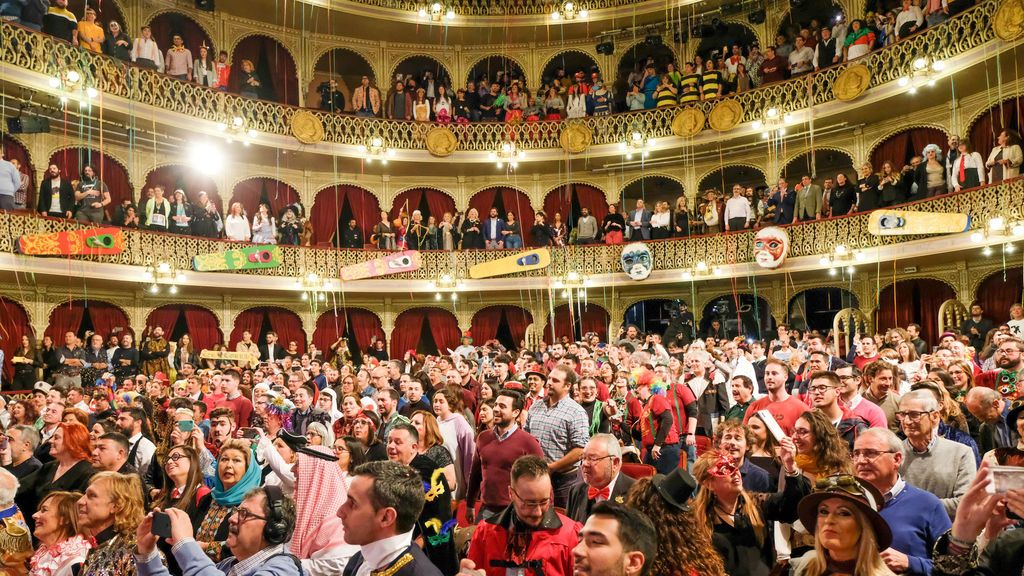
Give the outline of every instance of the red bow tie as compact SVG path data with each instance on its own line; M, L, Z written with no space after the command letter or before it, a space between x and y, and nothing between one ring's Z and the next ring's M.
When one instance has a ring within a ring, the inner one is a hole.
M598 489L591 487L588 488L588 500L595 500L598 498L604 498L606 501L610 495L610 488L607 486L601 489Z

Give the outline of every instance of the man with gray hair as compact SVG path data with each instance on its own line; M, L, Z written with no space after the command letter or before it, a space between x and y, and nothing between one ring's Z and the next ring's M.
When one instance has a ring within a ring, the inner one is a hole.
M26 477L42 467L43 463L34 456L34 452L38 447L41 441L40 434L34 427L25 425L14 425L6 431L6 447L0 450L0 463L19 480Z
M1006 422L1010 407L1010 402L1006 401L998 391L989 388L975 387L968 391L964 402L969 412L977 418L981 423L977 438L979 453L983 455L996 448L1013 447L1017 446L1016 430Z
M0 574L17 574L24 573L24 568L28 560L34 554L31 539L31 533L18 506L14 502L19 486L19 480L10 472L5 469L0 469Z
M941 500L949 516L953 517L960 499L971 485L977 469L973 451L965 445L948 440L938 435L938 427L940 420L939 405L931 391L921 389L909 392L901 398L896 416L906 437L902 445L903 462L900 471L906 482L932 493Z
M634 483L633 479L621 473L622 461L622 449L617 438L610 434L595 434L584 448L581 463L583 481L573 486L569 494L566 515L581 523L585 523L595 505L599 502L608 500L621 503Z

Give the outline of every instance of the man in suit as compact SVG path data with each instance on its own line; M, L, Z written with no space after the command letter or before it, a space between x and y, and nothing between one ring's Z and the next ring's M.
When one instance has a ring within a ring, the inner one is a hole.
M630 212L628 216L628 224L630 232L630 240L634 241L645 240L649 240L651 231L650 221L652 215L650 211L645 208L645 204L643 199L637 199L635 210Z
M71 218L75 207L74 190L70 180L61 177L60 170L56 164L51 164L40 186L37 204L37 211L43 216L62 218Z
M803 175L801 182L801 189L797 192L796 197L794 215L792 222L805 221L820 219L822 206L822 192L821 187L813 183L809 175Z
M981 423L977 438L979 454L983 455L994 448L1017 446L1017 441L1013 424L1008 423L1008 418L1010 403L1004 399L1000 393L994 389L982 387L975 387L968 392L964 402L969 412L977 418Z
M579 522L585 523L596 503L606 500L621 503L634 483L633 479L621 473L622 461L622 451L618 440L611 434L595 434L585 446L581 463L583 482L577 484L570 490L566 515Z
M504 220L500 218L496 207L491 207L488 219L484 222L483 233L486 249L499 249L504 248L504 234L501 233L506 229L506 224Z
M285 350L277 343L278 337L274 331L271 331L266 334L266 345L259 345L260 360L266 362L279 362L286 354Z
M794 193L788 189L788 183L783 179L779 179L778 184L777 191L769 198L768 203L769 208L774 207L775 219L775 224L785 224L792 223L793 220L796 197Z

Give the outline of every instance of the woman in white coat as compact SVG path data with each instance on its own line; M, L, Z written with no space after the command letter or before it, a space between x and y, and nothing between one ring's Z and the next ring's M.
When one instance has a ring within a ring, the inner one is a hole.
M1020 145L1021 139L1017 131L1005 129L998 134L997 138L996 147L992 150L986 163L989 182L993 184L1020 176L1020 167L1024 159Z

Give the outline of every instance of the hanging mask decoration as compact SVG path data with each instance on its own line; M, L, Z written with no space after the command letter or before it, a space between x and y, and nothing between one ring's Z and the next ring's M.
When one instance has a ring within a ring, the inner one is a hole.
M629 244L623 247L621 254L621 261L624 272L633 280L644 280L649 276L653 269L653 259L650 251L647 245L641 242Z
M787 232L783 228L773 226L760 229L755 237L753 251L754 259L760 267L770 269L777 269L785 262L790 245L790 240Z

